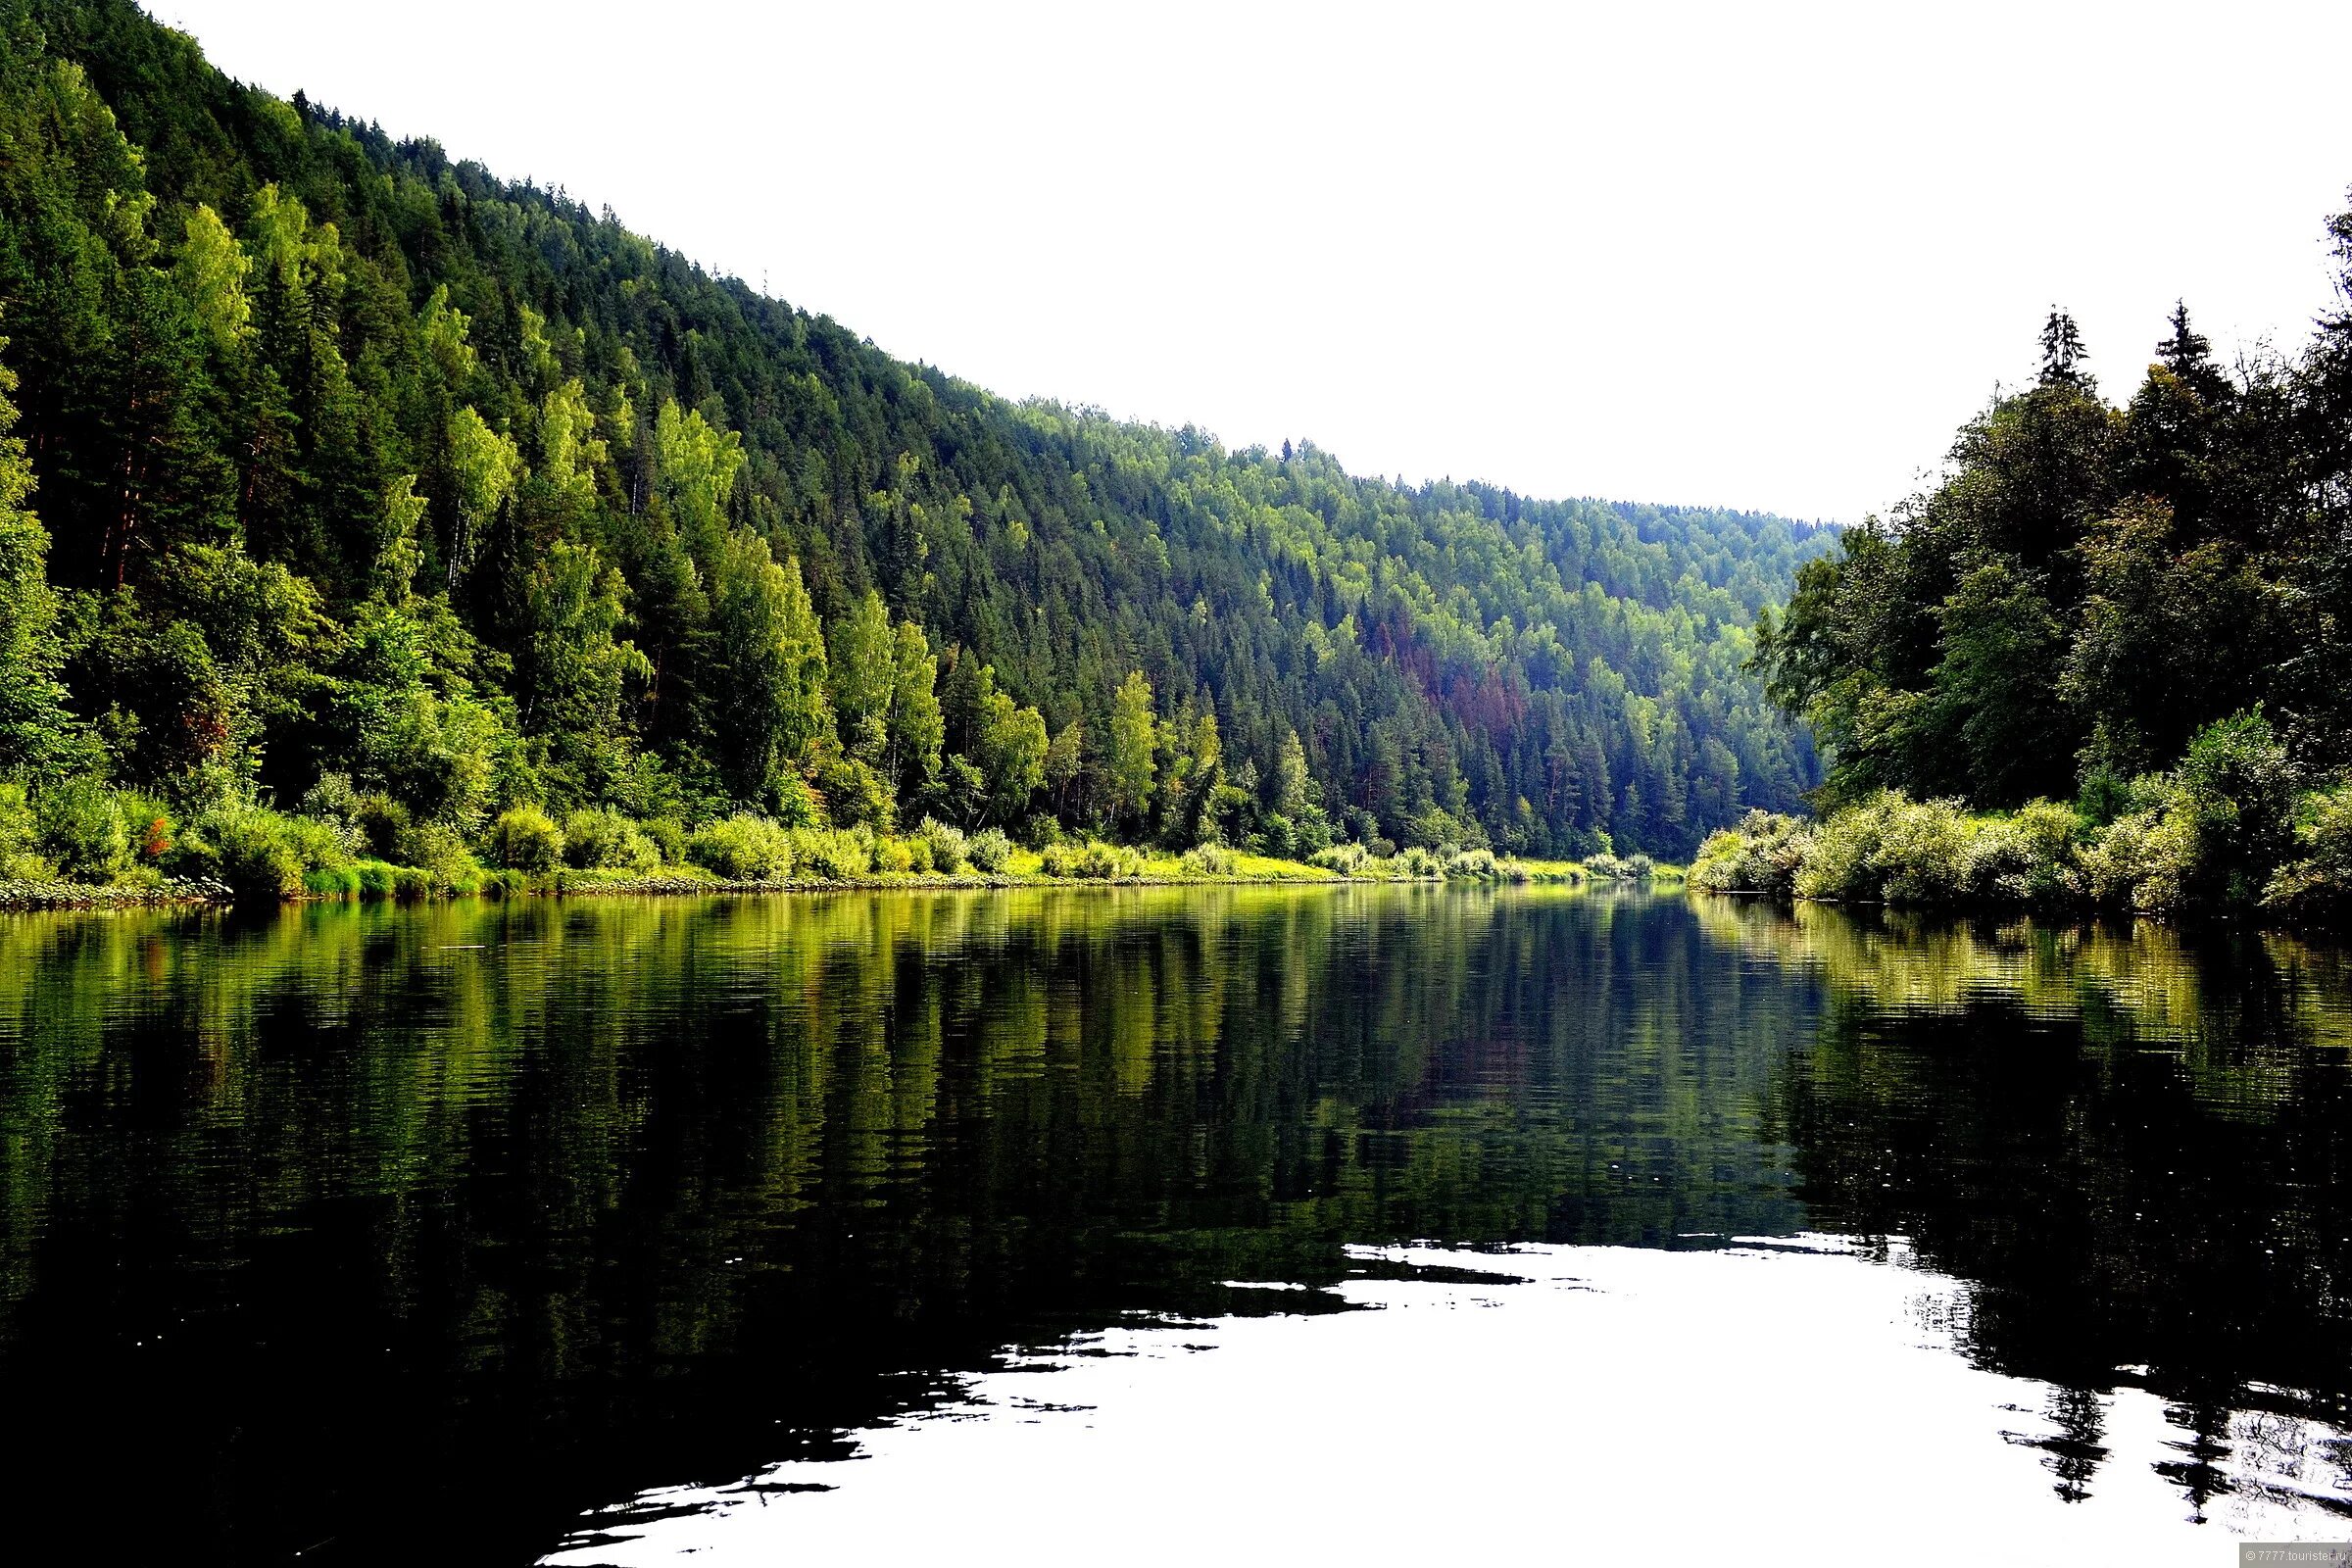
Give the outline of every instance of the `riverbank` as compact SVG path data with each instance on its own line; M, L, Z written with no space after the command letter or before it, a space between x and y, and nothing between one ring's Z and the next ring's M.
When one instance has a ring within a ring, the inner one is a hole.
M445 881L422 868L362 864L343 873L310 876L302 889L259 894L217 880L163 880L134 884L101 884L55 880L0 881L0 910L87 909L243 904L413 903L432 900L596 897L693 897L866 891L973 890L1035 888L1425 884L1456 883L1584 885L1677 883L1684 869L1671 865L1648 866L1637 878L1621 863L1525 859L1474 852L1445 858L1412 852L1392 858L1343 857L1340 866L1232 852L1172 854L1098 844L1016 852L997 870L893 871L773 877L726 877L690 862L642 868L562 867L532 874L506 868Z
M2282 925L2339 925L2352 918L2352 784L2306 792L2217 788L2192 775L2135 780L2108 813L2042 800L2008 812L1975 812L1952 801L1916 801L1886 790L1811 821L1758 811L1705 841L1689 871L1689 885L1697 892L1758 894L1793 900L1948 909L2238 915Z

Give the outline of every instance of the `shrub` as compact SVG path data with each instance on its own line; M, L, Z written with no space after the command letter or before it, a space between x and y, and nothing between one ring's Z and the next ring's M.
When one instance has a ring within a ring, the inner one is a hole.
M227 885L236 899L258 901L281 900L302 892L307 866L290 818L255 805L231 805L206 814L186 843L192 855L205 861L200 870Z
M2345 781L2328 790L2310 793L2301 800L2296 828L2297 858L2273 876L2262 898L2266 906L2295 919L2344 919L2352 916L2352 781Z
M984 829L970 836L966 843L966 852L970 863L982 873L993 875L1002 873L1009 862L1013 852L1012 842L1004 832L994 827Z
M478 886L483 870L460 829L447 821L416 819L398 835L393 854L388 857L396 865L408 865L428 872L436 888L454 890Z
M1313 854L1307 863L1348 876L1354 876L1362 870L1370 854L1363 845L1354 843L1343 843L1330 846Z
M154 798L135 791L122 791L118 796L118 812L123 824L133 861L146 865L157 865L171 853L177 835L177 828L170 808Z
M12 880L50 880L56 875L55 868L37 854L38 828L24 786L14 781L0 782L0 876Z
M790 876L795 864L793 837L776 823L751 813L742 813L703 825L686 841L685 859L730 882L778 882Z
M585 808L566 815L562 828L563 857L565 864L581 869L604 868L644 871L659 863L661 855L653 840L631 820L617 812L599 808Z
M2180 792L2191 816L2195 841L2191 878L2186 893L2191 899L2240 904L2257 898L2275 869L2293 855L2296 845L2294 773L2285 751L2259 708L2206 726L2195 737L2178 773Z
M1700 848L1688 875L1688 885L1701 892L1754 892L1786 897L1793 893L1798 868L1803 864L1812 840L1808 828L1794 817L1751 808L1737 827L1716 832Z
M318 780L302 798L299 808L301 815L326 823L336 831L348 853L358 855L370 849L370 839L364 821L364 801L346 773L330 771L322 774Z
M843 881L852 880L867 875L873 867L874 841L869 832L861 827L843 829L797 829L792 835L792 854L803 875L813 879Z
M1092 880L1116 880L1137 875L1140 869L1140 858L1132 851L1096 840L1076 844L1060 843L1049 845L1042 854L1041 874L1054 878Z
M1466 849L1454 852L1446 861L1445 872L1448 879L1493 881L1497 879L1497 864L1490 849Z
M1815 829L1793 881L1795 895L1804 899L1862 900L1878 899L1884 886L1876 861L1886 824L1886 803L1901 800L1886 792L1833 813Z
M358 861L353 868L357 882L357 892L362 899L369 901L383 901L394 897L396 889L397 867L379 858Z
M932 869L943 874L952 874L960 870L970 858L969 845L966 835L955 827L926 816L915 828L915 836L927 845Z
M32 801L39 848L69 879L107 883L130 867L131 845L115 793L95 779L72 779L46 788Z
M674 818L657 817L641 823L643 833L655 848L661 864L673 865L686 863L686 836L682 827Z
M2078 898L2084 890L2085 880L2078 864L2078 848L2086 824L2075 806L2036 800L2009 816L1976 820L1963 862L1963 891L1968 899L1980 904L2050 906Z
M302 881L305 892L315 897L333 898L353 898L361 893L361 879L355 866L315 867L303 873Z
M1433 852L1421 845L1414 845L1402 851L1396 858L1396 862L1400 874L1408 877L1427 878L1443 876L1443 863Z
M871 863L873 872L889 874L904 874L915 869L912 848L907 841L894 838L885 838L877 841L872 851ZM928 847L924 846L924 869L928 870Z
M436 880L432 873L420 867L397 867L394 878L394 897L401 902L415 902L430 898L436 889Z
M826 815L834 822L846 826L863 825L876 830L888 829L893 819L893 798L891 789L874 768L858 759L837 755L821 764L815 784L823 799Z
M1234 852L1222 844L1204 843L1185 852L1181 863L1187 873L1198 876L1212 877L1225 877L1233 874L1236 862Z
M564 834L552 818L535 807L517 806L501 813L490 829L489 841L491 857L503 867L536 873L553 870L564 849Z
M396 858L401 855L404 842L413 837L414 827L411 813L404 804L380 792L360 797L356 807L354 821L360 840L354 848L380 858Z

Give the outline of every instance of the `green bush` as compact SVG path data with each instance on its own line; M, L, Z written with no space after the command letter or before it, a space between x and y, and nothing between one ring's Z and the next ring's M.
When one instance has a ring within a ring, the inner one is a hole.
M791 835L776 823L750 813L741 814L708 823L695 831L685 845L685 858L726 880L741 882L768 882L784 880L792 874L796 862Z
M1009 863L1015 846L1002 830L992 827L972 834L966 842L966 855L971 864L980 872L991 875L1001 874Z
M876 842L872 851L871 865L874 872L886 874L905 874L915 869L912 848L906 841L894 838L883 838ZM925 869L928 869L928 847L924 846Z
M99 883L111 882L131 866L131 844L115 792L96 780L84 778L65 781L42 790L32 803L39 850L71 880Z
M2180 792L2192 819L2195 842L2193 871L2185 892L2188 902L2245 904L2258 898L2275 870L2293 856L2296 844L2294 773L2284 748L2258 708L2207 726L2194 737L2178 774Z
M57 868L38 854L38 826L23 784L12 781L0 781L0 876L10 880L34 881L53 880Z
M774 807L772 820L787 830L822 826L824 817L823 806L808 782L796 771L784 769L774 787Z
M1413 845L1400 852L1395 862L1399 873L1409 878L1430 878L1443 876L1443 863L1437 855L1424 846Z
M360 873L352 865L318 867L305 871L302 879L305 892L315 897L343 899L358 897L362 891Z
M485 874L481 887L482 896L501 900L518 897L527 892L527 880L523 873L510 869L494 869Z
M2298 806L2295 842L2297 857L2273 876L2264 892L2264 906L2297 920L2352 920L2352 781L2344 781L2328 790L2306 794Z
M872 766L855 758L837 755L823 762L815 781L828 819L843 826L863 826L876 831L887 830L893 819L893 796L889 785Z
M416 902L430 898L437 889L437 880L431 872L422 867L395 867L394 884L394 897L401 902Z
M953 874L962 869L970 858L968 841L964 833L953 826L925 816L915 827L914 836L928 846L931 869L941 874Z
M564 835L554 820L536 807L518 806L506 810L496 819L489 833L490 854L500 866L534 873L552 871L564 851Z
M852 881L869 874L873 866L874 839L863 827L841 829L798 829L791 836L793 855L802 875L811 880Z
M1786 897L1793 893L1796 877L1810 848L1811 833L1805 824L1788 815L1751 808L1737 827L1716 832L1700 848L1688 875L1688 886L1706 893L1750 892Z
M562 826L563 857L565 864L580 869L610 868L641 871L650 869L661 862L661 853L652 838L627 817L608 809L586 808L567 814Z
M1136 876L1140 871L1140 857L1130 850L1095 840L1080 843L1058 843L1048 846L1042 854L1041 873L1047 877L1089 880L1116 880Z
M655 847L662 864L676 865L685 863L686 835L680 824L674 818L660 817L647 820L641 824L643 833Z
M1978 904L2047 906L2076 900L2085 891L2086 881L2078 863L2080 844L2087 826L2075 806L2036 800L2008 816L1974 821L1963 863L1963 894Z
M1203 843L1187 851L1182 858L1182 865L1189 874L1207 877L1223 877L1233 875L1236 863L1236 857L1231 849L1221 844ZM1326 854L1332 853L1328 849L1317 853Z
M369 901L384 901L394 897L396 889L397 867L379 858L358 861L353 868L357 881L357 892L362 899Z
M1309 864L1352 877L1362 871L1370 854L1364 846L1356 843L1340 843L1316 852L1307 859Z
M303 891L306 871L321 867L306 864L303 845L298 840L293 819L255 805L230 805L204 815L186 841L189 851L204 861L200 871L227 885L233 896L242 901L270 901L290 898Z
M1498 868L1491 849L1460 849L1446 858L1445 872L1448 879L1494 881L1498 879Z

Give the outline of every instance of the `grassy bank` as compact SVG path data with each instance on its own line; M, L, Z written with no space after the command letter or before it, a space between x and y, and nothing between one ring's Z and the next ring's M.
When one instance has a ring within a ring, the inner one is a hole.
M2341 923L2352 918L2352 779L2301 787L2258 717L2216 724L2200 735L2180 769L2090 790L2077 803L2038 801L2009 812L1973 812L1955 801L1917 801L1885 790L1813 821L1758 812L1704 843L1689 873L1693 890L1931 907L2108 909L2149 913L2234 912L2293 923Z
M99 907L180 903L413 902L439 898L751 893L805 890L1097 885L1644 882L1680 876L1679 868L1603 856L1588 862L1498 858L1484 849L1410 849L1381 856L1348 843L1297 859L1208 844L1182 851L1069 838L1024 848L994 829L969 833L927 819L906 834L802 826L743 813L686 829L599 811L574 812L562 823L528 808L503 813L472 842L250 807L181 824L142 796L95 791L73 812L0 814L0 907ZM388 858L406 848L416 860Z

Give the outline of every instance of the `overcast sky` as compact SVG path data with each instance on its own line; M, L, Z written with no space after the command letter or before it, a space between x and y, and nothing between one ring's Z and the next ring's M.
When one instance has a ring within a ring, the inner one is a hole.
M1165 424L1196 422L1237 445L1309 436L1358 473L1482 477L1531 493L1745 506L1848 520L1906 495L1997 382L2031 377L2039 321L2054 301L2075 311L2110 395L2127 396L2179 295L2221 346L2299 342L2330 298L2321 225L2352 182L2352 132L2339 76L2352 39L2352 5L1594 6L645 4L149 0L231 74L288 96L294 91L615 211L631 228L914 358L1009 395L1042 394Z

